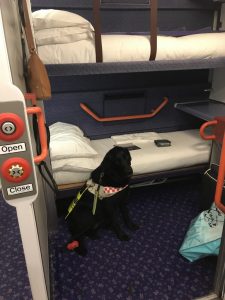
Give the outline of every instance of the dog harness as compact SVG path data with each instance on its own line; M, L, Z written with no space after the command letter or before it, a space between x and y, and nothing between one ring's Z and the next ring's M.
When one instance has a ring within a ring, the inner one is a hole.
M71 203L68 208L67 214L65 218L66 219L76 206L79 201L87 190L94 195L94 198L92 211L93 215L95 215L97 204L98 199L103 200L101 199L107 198L113 196L117 193L121 191L127 187L128 185L123 186L125 187L118 187L120 188L115 187L103 186L96 183L94 183L91 179L86 182L86 187L82 192L80 191L78 192L76 197Z

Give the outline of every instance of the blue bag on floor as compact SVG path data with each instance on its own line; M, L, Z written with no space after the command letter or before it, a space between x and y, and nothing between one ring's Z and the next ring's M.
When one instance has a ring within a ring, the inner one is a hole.
M211 255L218 255L220 246L223 227L224 221L224 214L216 207L214 203L213 203L210 209L202 212L196 218L192 220L181 247L179 253L187 259L192 262L203 257Z

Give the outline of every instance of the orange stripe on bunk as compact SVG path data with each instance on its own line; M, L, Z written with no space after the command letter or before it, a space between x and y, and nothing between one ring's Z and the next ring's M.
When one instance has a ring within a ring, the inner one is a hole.
M119 121L136 119L140 119L151 118L158 114L161 110L168 102L169 101L167 97L164 97L164 99L162 103L155 109L151 112L146 114L134 115L117 116L113 117L100 117L89 108L86 104L82 103L80 103L80 107L89 115L94 119L99 122L104 122Z

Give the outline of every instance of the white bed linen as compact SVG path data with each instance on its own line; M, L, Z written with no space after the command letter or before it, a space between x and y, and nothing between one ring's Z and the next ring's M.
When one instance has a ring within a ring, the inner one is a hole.
M131 134L117 135L111 136L111 138L115 144L119 145L122 144L132 143L145 142L153 141L156 139L160 138L159 134L155 132L145 132L141 133L135 133Z
M163 139L168 139L172 142L170 147L156 147L153 141L136 142L135 144L141 148L141 149L130 151L132 159L132 167L135 175L170 170L193 166L200 164L206 163L209 161L211 142L202 140L199 134L199 130L188 130L184 131L181 131L165 133L160 133L159 136ZM54 175L57 184L65 184L81 182L86 180L89 178L90 172L70 172L65 170L61 172L55 172ZM113 147L114 143L112 139L103 139L99 140L95 140L91 141L91 145L99 154L103 158L107 151ZM99 164L99 157L98 162Z
M163 36L158 36L157 47L157 53L156 60L176 60L199 59L207 59L221 57L225 57L225 33L209 33L197 34L179 37ZM146 61L148 61L150 53L150 44L148 36L132 35L102 35L103 57L104 62ZM45 64L56 64L79 63L91 63L96 61L95 54L94 39L89 39L71 43L39 46L38 51L39 55Z

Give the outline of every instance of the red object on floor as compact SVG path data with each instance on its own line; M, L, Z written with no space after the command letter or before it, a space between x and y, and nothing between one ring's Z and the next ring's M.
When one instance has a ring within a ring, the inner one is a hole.
M67 244L67 249L71 251L72 250L73 250L78 247L79 247L79 242L75 240L76 241L70 242L72 243Z

